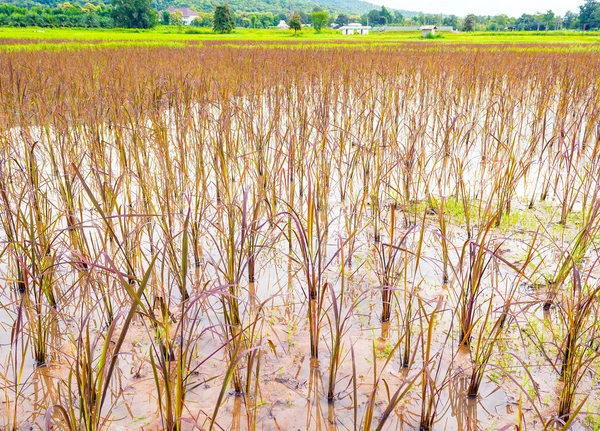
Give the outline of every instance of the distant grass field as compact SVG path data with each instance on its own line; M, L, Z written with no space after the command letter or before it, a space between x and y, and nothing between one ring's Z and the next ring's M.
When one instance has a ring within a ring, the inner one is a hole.
M321 45L334 44L338 46L359 44L376 45L380 44L385 45L402 42L449 44L466 44L551 45L545 49L556 50L600 50L600 32L586 33L567 31L533 32L500 32L442 33L439 37L432 39L421 38L420 32L372 32L368 35L344 36L333 30L328 30L318 33L308 27L294 36L292 31L242 29L236 29L232 34L216 34L209 29L201 29L185 27L160 26L151 30L109 29L85 29L73 28L63 29L17 28L0 28L0 50L5 51L61 49L84 49L90 47L163 46L179 46L207 41L243 41L279 44L297 43L303 45Z

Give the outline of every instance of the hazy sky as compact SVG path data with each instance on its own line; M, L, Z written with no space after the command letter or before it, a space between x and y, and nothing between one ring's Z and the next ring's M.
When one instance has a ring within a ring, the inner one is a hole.
M451 1L445 0L372 0L373 3L382 4L396 9L411 10L429 13L434 13L455 14L461 16L471 13L478 15L489 15L506 14L510 16L518 17L525 13L544 12L551 9L558 15L563 15L567 10L578 11L578 6L584 3L584 0L455 0Z

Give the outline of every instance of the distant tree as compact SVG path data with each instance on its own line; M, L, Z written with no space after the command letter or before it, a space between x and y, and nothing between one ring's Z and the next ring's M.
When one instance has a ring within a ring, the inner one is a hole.
M539 26L539 24L536 17L532 15L528 14L524 14L516 20L515 24L518 30L526 30L530 31L537 30Z
M316 32L320 33L322 29L325 25L327 25L329 17L327 12L323 11L314 11L316 12L312 12L311 17L312 24Z
M336 24L341 27L349 23L350 22L349 18L346 14L340 13L337 17L335 21Z
M381 8L380 15L381 18L385 18L385 24L393 22L393 18L392 15L389 10L384 7L386 6L382 6Z
M556 17L553 11L552 10L548 10L543 16L543 21L545 26L545 30L550 30L551 25L555 25Z
M402 13L398 11L395 11L394 13L392 22L398 24L403 24L404 20L404 17Z
M219 33L230 33L234 28L234 22L231 10L228 4L226 3L221 5L217 5L215 8L213 26L213 31Z
M450 26L457 30L458 26L458 17L455 15L444 16L442 23L445 26Z
M162 12L161 17L161 23L164 25L169 25L170 23L170 13L166 10Z
M579 19L581 27L585 27L585 30L589 30L593 28L598 28L600 23L600 16L598 12L600 9L600 2L593 0L585 0L585 3L583 5L579 6L580 10Z
M512 24L513 19L504 14L491 17L487 25L487 28L494 31L503 30Z
M466 32L470 32L474 31L475 27L476 16L474 14L470 14L465 17L463 24L463 28L462 30Z
M593 13L592 13L590 21L591 21L591 26L596 29L600 28L600 7L597 7Z
M198 27L202 27L209 28L213 27L213 23L214 19L213 14L209 13L201 12L198 17L194 18L191 23L191 26Z
M256 14L250 14L249 16L250 24L251 28L256 28L259 21L259 20Z
M66 1L68 2L64 2L57 5L57 9L59 9L64 12L66 12L70 9L74 7L73 6L70 2Z
M290 29L294 30L294 36L296 36L298 31L302 28L300 16L298 12L294 12L288 21L288 26L289 24Z
M73 26L90 28L93 27L113 27L113 21L111 17L112 13L112 8L103 4L94 5L90 3L83 4L83 0L76 0L78 4L66 3L57 4L55 8L35 6L20 7L9 4L0 4L0 25L6 25L22 27L27 26L54 27L73 27Z
M87 13L93 13L97 12L100 8L100 6L96 6L88 2L82 8L83 11Z
M172 25L181 26L183 25L183 15L181 11L177 10L170 14L170 19L169 23Z
M310 21L310 17L307 13L303 11L298 11L300 12L295 12L299 14L301 24L303 23L307 23Z
M566 28L574 28L578 23L579 22L578 18L578 14L571 11L567 11L564 16L563 21L563 27Z
M151 28L155 26L157 22L157 13L152 9L151 0L112 0L113 9L112 10L112 17L116 27L137 28Z
M374 25L384 25L388 22L386 18L381 16L381 11L376 9L372 9L366 16L366 19L363 19L363 24Z

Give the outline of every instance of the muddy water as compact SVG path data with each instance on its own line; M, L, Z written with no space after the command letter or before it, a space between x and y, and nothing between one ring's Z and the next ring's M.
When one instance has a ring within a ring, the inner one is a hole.
M327 402L328 365L331 337L327 322L323 323L320 360L311 361L301 272L297 264L283 256L279 265L266 258L259 260L260 274L255 284L242 286L251 299L243 304L244 314L256 312L256 304L266 300L260 342L262 354L257 397L237 395L228 389L217 417L215 429L341 430L352 429L363 421L369 398L372 394L374 373L381 377L376 394L374 424L386 408L390 391L423 370L419 337L428 329L416 320L412 321L414 362L407 368L402 367L400 351L389 351L403 330L399 317L405 310L402 291L396 291L395 317L390 326L382 326L379 319L381 303L372 261L372 243L356 250L354 266L346 269L347 308L351 298L364 297L349 318L334 403ZM435 429L456 430L503 429L519 422L519 403L522 403L523 421L531 429L540 429L541 423L530 403L544 415L552 414L559 384L557 376L531 342L523 339L516 325L558 322L556 315L540 313L538 306L532 316L520 313L501 341L476 399L467 397L466 392L473 363L468 349L457 349L454 280L448 285L442 285L440 266L435 257L437 242L431 231L425 237L424 259L417 269L408 265L423 281L418 291L430 311L437 304L439 311L432 345L437 385ZM15 345L11 345L10 326L17 318L11 312L19 301L19 293L7 291L1 316L4 330L1 335L2 374L6 381L2 402L5 409L14 409L15 395L19 429L44 429L46 412L54 405L65 404L58 388L63 391L69 368L77 352L72 335L77 333L77 321L61 315L61 324L50 340L53 360L47 366L37 367L28 353L20 354L28 349L26 337L20 337ZM142 319L136 319L123 347L118 372L110 386L111 393L105 406L106 424L110 429L161 429L162 425L156 397L157 391L148 357L152 344L152 332ZM218 353L222 339L209 330L198 339L196 364L209 357L190 378L191 389L186 396L186 417L207 430L221 389L227 365L223 352ZM421 385L415 382L414 387L404 396L383 429L418 429L421 415ZM499 291L506 291L517 278L509 269L498 263L485 280ZM503 241L504 257L517 261L521 243L516 240ZM582 391L592 390L587 406L592 410L597 401L592 378L583 378ZM327 277L339 290L342 281L335 265ZM527 303L535 292L523 287L516 302ZM353 389L353 371L350 344L355 352L356 398ZM22 372L17 395L10 383ZM214 319L205 317L199 328L208 327ZM202 285L200 271L192 269L196 274L197 288ZM186 421L182 429L194 428ZM584 429L583 422L577 422L575 427ZM489 299L489 291L479 299ZM447 328L454 328L449 338ZM462 234L456 229L456 239Z
M164 212L157 214L145 207L141 181L127 166L121 166L113 132L105 132L105 166L86 159L85 173L97 196L108 196L100 206L112 216L108 223L80 188L78 215L93 257L93 270L83 270L62 218L58 182L43 151L37 155L43 181L38 190L48 194L37 198L49 204L59 232L53 245L58 261L54 282L62 294L56 309L44 304L41 314L32 299L14 288L17 252L1 254L0 363L1 426L44 430L47 416L59 422L58 405L73 408L75 418L79 414L76 365L82 354L78 339L89 328L91 338L102 341L108 326L107 303L120 326L131 303L127 290L107 268L112 263L127 276L120 247L107 233L109 229L136 257L137 276L161 249L148 295L168 303L169 327L174 332L182 322L188 325L193 370L188 377L182 428L247 430L340 430L365 428L370 404L373 408L372 429L380 422L395 391L403 384L412 384L388 417L382 429L417 429L420 425L424 392L436 408L433 429L508 429L521 422L528 429L540 429L555 413L561 384L556 367L558 346L563 342L564 330L558 305L545 314L542 308L544 279L553 275L558 260L555 243L565 248L578 230L572 224L553 238L558 200L548 199L538 210L528 210L528 199L538 191L531 178L543 177L556 166L537 166L535 158L523 160L533 165L526 176L518 176L507 186L514 194L512 210L522 218L492 231L489 245L498 256L487 265L475 316L480 323L488 312L496 319L509 291L518 286L508 326L494 349L477 398L466 397L477 347L459 348L458 293L468 278L467 262L459 262L468 236L460 214L452 216L446 236L450 243L448 283L444 284L439 219L422 201L434 183L443 197L453 194L457 185L431 156L440 149L432 142L422 142L428 164L423 168L434 180L408 184L413 199L401 204L395 228L408 237L399 258L405 262L391 275L400 281L394 290L391 324L381 325L381 269L373 236L374 199L371 195L356 223L358 235L344 271L338 245L346 240L351 220L348 200L361 200L358 191L372 178L368 172L349 186L354 190L343 204L337 190L343 171L332 169L327 218L331 223L324 249L331 263L322 276L339 298L344 284L346 298L338 304L343 314L349 311L333 403L327 400L334 308L327 290L323 306L319 361L311 360L308 321L307 281L300 264L297 243L291 257L282 233L272 228L257 262L257 281L250 286L243 275L239 284L240 312L244 325L259 316L251 347L260 353L260 367L249 394L237 396L228 384L219 401L231 360L223 346L228 339L221 295L202 296L207 290L223 284L223 238L217 238L216 228L223 220L212 173L203 179L198 172L175 173L177 182L162 171L161 153L148 144L147 170L155 187L150 194ZM104 429L163 429L159 400L165 399L164 382L155 380L151 360L162 337L142 315L136 316L127 334L99 421ZM201 216L199 261L189 261L187 284L196 315L181 312L181 295L170 267L180 254L179 242L186 211L199 192L186 189L198 180L207 181L206 200L212 202ZM461 178L478 208L499 178L498 172L480 162L486 154L477 147L471 152L456 150L456 159L469 159ZM592 428L586 419L598 410L597 358L581 381L578 395L590 394L574 426ZM508 264L522 264L537 227L548 237L531 259L530 280L519 276ZM33 357L37 320L46 318L48 362L40 368ZM591 248L585 268L591 285L597 282L597 250ZM389 206L397 194L387 190L380 202L382 223L390 223ZM387 156L395 168L397 159L410 151L408 129L396 138L407 147ZM183 186L174 209L164 202L170 183ZM27 183L20 164L12 168L14 188ZM530 134L526 131L512 138L525 142L516 157L522 161ZM17 199L32 192L14 193L14 208L31 208L31 198L21 205ZM201 164L202 158L194 152L185 153L189 167ZM234 187L237 201L253 179L247 179ZM420 229L424 225L423 246L418 264L415 257ZM403 187L401 173L390 180L392 191ZM406 334L410 334L408 367L403 356ZM295 207L300 213L306 210L306 195ZM166 153L176 160L178 155L174 144ZM170 242L177 244L171 256L165 250ZM262 106L259 113L268 119L269 106ZM432 116L423 127L434 129L435 121ZM428 353L425 338L431 328L431 344ZM311 142L317 133L314 129L305 139ZM177 142L177 130L172 130L171 142ZM55 136L49 136L48 148L53 148ZM97 344L93 355L98 358L101 348ZM160 301L150 302L158 313ZM274 193L286 192L282 183ZM32 240L24 233L22 245ZM482 226L474 226L472 234L477 234ZM581 202L574 202L575 216ZM554 194L564 192L558 184ZM9 241L3 231L3 245ZM165 121L167 131L174 125Z

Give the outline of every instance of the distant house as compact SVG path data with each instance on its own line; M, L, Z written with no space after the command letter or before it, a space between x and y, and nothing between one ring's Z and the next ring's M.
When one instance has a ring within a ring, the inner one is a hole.
M369 26L363 26L362 24L358 23L350 23L348 24L343 26L339 28L342 32L343 35L364 34L368 34L371 27Z
M281 30L289 30L290 27L289 26L286 22L285 20L280 20L279 24L276 27Z
M516 26L509 26L504 28L506 29L504 30L511 31L515 31L517 29Z
M191 9L189 8L179 8L169 7L166 11L170 13L171 14L177 11L181 12L183 20L184 25L190 25L195 18L199 16L199 14Z
M435 32L438 28L437 26L433 25L424 25L426 26L422 26L418 29L421 31L421 36L423 37L434 36Z

